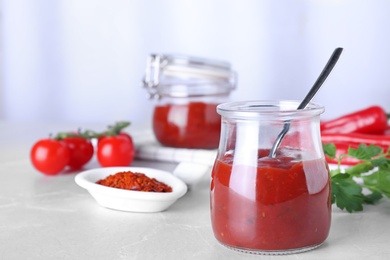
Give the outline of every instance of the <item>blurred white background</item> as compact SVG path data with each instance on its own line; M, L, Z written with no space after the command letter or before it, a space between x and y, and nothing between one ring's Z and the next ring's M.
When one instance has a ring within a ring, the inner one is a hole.
M390 112L390 0L305 0L288 1L270 0L59 0L1 0L1 57L0 120L46 122L100 122L108 124L120 120L129 120L136 126L150 126L153 102L149 100L141 84L147 57L150 53L177 53L229 61L239 75L238 89L232 94L232 100L267 99L302 99L317 77L333 51L337 47L343 47L344 51L335 69L314 100L327 108L323 118L330 118L378 103Z

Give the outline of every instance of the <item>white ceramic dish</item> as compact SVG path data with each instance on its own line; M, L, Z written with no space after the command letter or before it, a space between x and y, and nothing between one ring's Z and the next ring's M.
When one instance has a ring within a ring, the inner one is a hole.
M123 211L138 212L159 212L167 209L178 199L184 195L187 191L187 187L185 183L169 172L151 168L141 167L107 167L105 168L99 168L83 171L75 176L75 182L80 186L88 190L88 191L97 202L99 204L104 207ZM147 192L126 190L122 189L109 187L95 183L99 180L107 177L121 171L128 171L144 173L148 177L153 178L168 185L172 188L172 192Z

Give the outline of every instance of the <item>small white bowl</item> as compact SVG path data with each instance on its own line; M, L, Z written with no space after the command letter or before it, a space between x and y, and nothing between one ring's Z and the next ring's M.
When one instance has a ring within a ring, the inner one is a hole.
M75 182L80 186L88 190L88 191L101 206L112 209L134 212L159 212L165 210L173 204L178 199L184 195L187 191L187 187L185 183L169 172L151 168L141 167L106 167L104 168L100 168L88 170L81 172L75 176ZM98 180L103 179L118 172L122 172L124 171L129 171L142 173L151 178L155 178L157 181L162 182L168 185L172 188L172 192L150 192L134 191L104 186L96 183Z

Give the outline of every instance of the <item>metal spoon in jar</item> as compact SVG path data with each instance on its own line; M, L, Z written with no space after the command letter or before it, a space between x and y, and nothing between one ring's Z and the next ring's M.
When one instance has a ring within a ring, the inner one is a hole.
M300 110L305 108L315 95L331 72L338 60L343 50L343 48L336 48L333 53L328 62L321 73L316 81L306 96L300 104L297 109ZM270 158L275 158L276 154L276 151L280 145L284 137L287 133L289 131L290 125L290 120L286 120L284 124L282 131L280 132L271 149L269 155Z

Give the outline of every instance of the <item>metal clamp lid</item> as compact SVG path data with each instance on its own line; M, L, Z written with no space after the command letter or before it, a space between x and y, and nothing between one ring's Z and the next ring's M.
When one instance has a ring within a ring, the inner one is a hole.
M231 89L235 89L235 72L231 70L230 64L226 62L193 57L180 55L151 54L147 59L147 64L144 78L143 79L143 87L146 88L151 98L160 98L159 85L162 84L162 79L167 77L181 80L182 81L218 81L229 82Z

